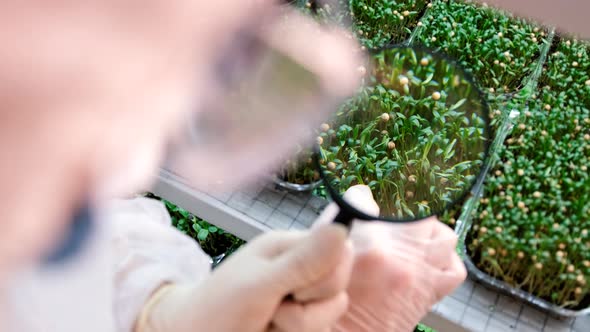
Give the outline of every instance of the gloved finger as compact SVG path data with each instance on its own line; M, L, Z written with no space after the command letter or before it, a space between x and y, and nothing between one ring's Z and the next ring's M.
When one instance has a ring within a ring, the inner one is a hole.
M329 298L334 296L340 292L344 291L348 286L350 279L354 260L352 243L347 240L346 247L346 252L342 258L342 260L333 271L313 285L294 292L295 301L303 303L313 300L319 300Z
M348 306L348 296L344 291L335 296L321 301L316 301L306 304L302 304L295 302L286 302L280 305L275 314L271 331L292 332L299 332L303 331L310 332L322 332L334 325L343 315L346 311Z
M434 291L436 295L436 301L439 301L446 296L452 292L465 280L467 276L467 272L464 264L459 256L455 253L451 259L451 264L448 269L442 271L438 271L434 272L432 276L434 284Z
M321 213L315 221L312 226L312 230L314 228L320 227L318 226L329 224L333 222L339 211L339 206L335 203L330 203Z
M380 211L379 205L377 203L374 199L371 189L365 185L356 185L351 187L344 193L343 198L346 202L356 209L370 216L375 216L376 220L378 218Z
M315 283L336 269L337 265L344 261L344 255L351 255L347 248L347 230L341 225L332 224L322 226L312 231L300 241L275 258L274 263L269 270L269 276L272 280L276 280L275 284L286 295L307 287Z
M377 218L379 214L379 207L375 201L369 187L364 185L355 185L347 190L343 196L344 200L360 211L369 215L373 215ZM340 210L336 203L332 203L327 206L314 223L313 227L333 222L334 219Z
M413 239L430 239L433 233L433 229L435 225L438 221L435 217L430 217L423 220L418 221L410 223L398 224L392 224L392 231L395 236Z
M431 237L433 239L442 237L445 238L449 236L449 234L455 234L453 230L448 226L441 222L438 219L433 227Z
M434 267L443 270L445 270L451 266L453 257L456 256L456 250L458 239L453 230L438 221L434 232L436 233L427 247L426 254L427 262L431 264Z
M271 259L281 255L286 251L302 242L309 233L308 231L271 231L259 236L249 243L247 250L252 250L264 257Z

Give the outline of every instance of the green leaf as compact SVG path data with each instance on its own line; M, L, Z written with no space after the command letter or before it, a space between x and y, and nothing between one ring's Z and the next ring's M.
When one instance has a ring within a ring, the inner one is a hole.
M201 241L205 241L207 238L209 234L209 231L205 229L201 229L198 233L197 238Z
M457 141L457 139L454 139L445 149L444 156L445 162L447 161L454 156L455 152L453 149Z
M452 106L451 106L449 110L452 111L459 109L462 106L466 103L467 99L465 98L456 103Z
M192 227L195 231L195 232L199 233L202 229L202 228L199 224L195 223L192 226Z
M431 74L428 74L426 78L422 83L422 85L428 85L432 80L434 76L434 73L429 73Z

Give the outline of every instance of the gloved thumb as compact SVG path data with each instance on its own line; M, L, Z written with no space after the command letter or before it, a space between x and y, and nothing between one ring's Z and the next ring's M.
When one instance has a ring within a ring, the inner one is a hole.
M306 236L302 237L300 241L280 254L277 258L270 272L273 275L271 280L275 280L282 288L286 295L296 293L296 292L312 286L323 278L327 278L340 264L347 261L346 255L351 255L351 251L348 250L347 241L348 232L344 226L334 224L321 226L313 230Z
M378 217L380 212L380 209L373 196L370 188L365 185L356 185L351 187L344 193L343 198L346 202L356 209L368 215ZM322 212L315 222L313 227L316 227L320 225L324 225L332 222L338 213L339 209L335 203L330 203Z
M371 189L365 185L356 185L351 187L344 193L343 198L350 205L360 211L370 216L379 217L380 209L377 203L374 199Z

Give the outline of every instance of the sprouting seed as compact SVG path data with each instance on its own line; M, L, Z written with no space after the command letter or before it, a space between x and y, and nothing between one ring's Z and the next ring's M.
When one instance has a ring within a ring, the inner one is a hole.
M586 86L590 86L590 79L586 81L585 84Z
M441 93L439 92L434 92L432 95L432 99L436 101L440 100L441 96Z
M380 117L382 121L386 122L390 120L390 115L387 113L383 113Z
M366 73L366 67L364 66L359 66L357 69L357 70L363 77Z
M573 67L578 67L579 65L579 63L577 61L573 61L572 64Z
M520 259L523 259L525 255L522 251L520 251L517 253L517 257Z
M408 85L409 83L409 79L407 77L403 76L402 75L399 79L399 83L402 85Z
M537 191L536 190L533 194L533 197L538 198L542 197L541 196L541 192Z
M436 42L437 38L433 36L431 39L432 42Z
M392 141L388 142L388 146L387 144L388 149L392 150L395 149L396 146L394 142Z
M321 131L326 132L330 129L330 125L326 123L322 123L320 127Z
M542 270L543 268L543 264L539 262L535 263L535 268L538 270Z
M409 16L410 14L411 13L407 10L406 10L402 13L404 17L405 16Z
M322 137L317 137L316 141L318 145L322 145L324 140L323 139Z
M488 248L487 251L488 255L493 256L496 254L496 250L493 248Z
M575 267L574 266L570 264L569 266L568 264L567 270L569 273L573 273L575 271Z
M335 170L336 168L336 164L333 162L328 162L327 167L330 170Z
M523 176L525 173L523 169L518 169L517 172L518 176Z

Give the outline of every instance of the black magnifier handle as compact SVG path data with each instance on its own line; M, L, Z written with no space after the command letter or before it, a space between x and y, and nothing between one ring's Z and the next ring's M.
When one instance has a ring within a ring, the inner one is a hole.
M350 231L350 230L352 226L352 222L354 218L355 217L346 210L341 207L340 208L339 206L340 210L334 219L334 223L342 224L343 225Z

